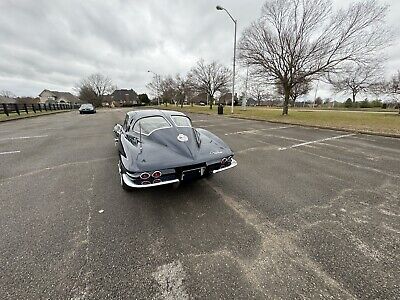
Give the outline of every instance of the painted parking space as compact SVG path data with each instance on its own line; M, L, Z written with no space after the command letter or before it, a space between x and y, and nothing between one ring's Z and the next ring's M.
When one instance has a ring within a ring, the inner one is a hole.
M400 266L397 252L399 225L399 141L376 136L352 135L343 132L223 117L191 114L194 126L213 125L207 128L225 141L234 149L238 166L223 174L177 187L168 186L125 193L119 185L116 150L114 146L112 130L115 123L122 122L126 109L106 111L86 118L73 112L47 118L44 122L5 124L4 131L12 130L12 135L1 135L0 152L22 151L1 155L0 163L0 232L3 238L0 242L1 263L4 276L0 277L0 292L18 298L28 295L32 298L155 298L159 297L192 298L318 298L322 290L326 298L360 298L367 294L373 298L396 299ZM28 280L32 285L19 285Z

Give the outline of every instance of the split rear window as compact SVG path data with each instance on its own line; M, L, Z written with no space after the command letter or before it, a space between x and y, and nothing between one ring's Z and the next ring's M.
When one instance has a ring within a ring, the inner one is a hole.
M173 115L171 118L177 127L192 127L192 126L191 122L189 118L185 116Z
M133 131L138 132L139 134L141 129L141 133L145 135L149 135L156 130L166 128L170 128L171 126L167 121L167 120L160 116L154 116L150 117L146 117L140 119L134 124Z

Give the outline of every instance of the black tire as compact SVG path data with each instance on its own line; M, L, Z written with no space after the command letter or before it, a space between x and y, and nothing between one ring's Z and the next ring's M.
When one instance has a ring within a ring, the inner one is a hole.
M174 182L171 186L173 190L179 189L179 188L181 185L181 181L175 183Z
M212 179L214 177L214 173L213 172L209 172L205 174L204 177L206 179Z

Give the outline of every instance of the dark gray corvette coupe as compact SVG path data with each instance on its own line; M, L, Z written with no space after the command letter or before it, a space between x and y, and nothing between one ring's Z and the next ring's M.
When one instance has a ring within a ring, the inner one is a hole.
M233 158L233 152L222 140L207 130L192 127L191 119L181 112L160 110L138 110L127 113L123 125L116 124L114 128L115 140L119 154L119 165L120 181L123 189L149 187L180 182L209 176L215 173L235 167L237 163Z

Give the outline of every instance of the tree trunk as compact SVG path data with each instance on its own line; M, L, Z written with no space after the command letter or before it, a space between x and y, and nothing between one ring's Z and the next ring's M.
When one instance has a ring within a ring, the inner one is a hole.
M284 90L284 97L285 95L283 106L283 110L282 115L288 115L289 101L290 92L289 88L285 87Z
M212 101L212 97L210 97L210 96L207 92L207 102L209 103L210 107L211 110L212 108L212 103L213 105Z
M353 104L355 104L356 98L356 94L353 90L352 94L352 98Z

